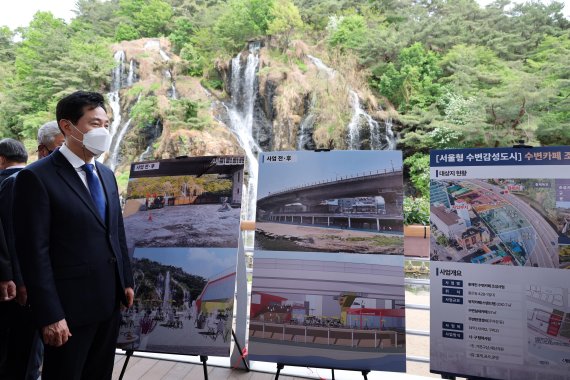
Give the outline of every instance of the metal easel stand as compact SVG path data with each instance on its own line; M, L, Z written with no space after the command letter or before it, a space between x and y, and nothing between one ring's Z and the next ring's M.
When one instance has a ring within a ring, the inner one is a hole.
M121 371L119 378L119 380L122 380L127 368L129 360L133 356L134 350L126 350L126 358Z
M202 363L203 371L204 375L204 379L207 380L208 380L208 373L207 364L208 356L200 355L200 360Z
M275 380L278 380L280 375L281 370L283 369L285 365L281 363L277 363L277 369L275 377ZM364 380L367 380L367 376L370 371L368 370L362 370L361 373L363 377ZM331 370L332 376L332 380L335 380L334 368L332 369Z

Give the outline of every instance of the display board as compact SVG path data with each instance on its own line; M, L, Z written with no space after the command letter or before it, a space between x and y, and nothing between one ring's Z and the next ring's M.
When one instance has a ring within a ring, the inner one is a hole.
M432 372L495 379L570 379L570 271L569 229L570 225L570 202L567 194L570 187L570 147L544 147L528 149L514 148L439 150L431 152L431 181L430 185L431 231L431 343L430 364Z
M229 356L235 287L236 263L242 194L244 158L240 156L212 156L132 163L123 214L128 248L133 270L135 298L133 307L123 311L117 348L175 354Z
M354 370L405 371L405 314L403 262L402 161L401 151L345 151L321 152L297 151L264 153L260 155L253 277L248 351L250 359L291 365Z

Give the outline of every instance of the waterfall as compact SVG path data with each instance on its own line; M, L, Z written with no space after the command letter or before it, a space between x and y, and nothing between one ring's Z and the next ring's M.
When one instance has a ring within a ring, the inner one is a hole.
M299 131L298 145L297 150L301 150L305 149L306 144L309 139L309 131L311 131L314 125L315 119L315 114L309 113L302 121L300 124Z
M122 79L124 72L124 67L125 51L120 50L114 53L114 58L116 65L112 72L112 78L110 87L110 91L107 96L113 115L113 120L109 128L109 133L112 140L122 120L121 113L120 98L119 91L122 85ZM97 158L98 161L103 163L108 157L108 155L104 154Z
M166 52L164 50L160 49L159 48L159 53L164 61L169 61L170 59L170 58Z
M177 94L175 85L175 81L173 76L171 70L165 70L164 73L165 77L171 81L171 88L167 91L168 95L171 99L177 99Z
M393 122L392 117L388 117L385 122L385 127L386 137L388 145L387 149L391 150L395 150L397 146L396 136L395 135L392 129L393 125Z
M149 158L152 151L152 147L153 146L149 145L147 147L139 157L138 161L144 161L148 159Z
M171 87L167 92L168 96L172 99L177 99L177 93L175 85L175 81L173 77L172 73L170 69L168 69L164 71L164 76L170 80L171 82ZM164 61L166 62L170 61L170 57L168 55L163 49L159 49L159 53Z
M115 171L118 161L120 148L122 140L127 132L131 122L130 118L122 127L115 141L115 144L111 151L109 166L112 171Z
M382 150L385 144L383 144L383 135L378 122L374 120L371 116L365 113L363 115L367 122L370 130L370 150Z
M117 91L113 91L107 94L110 106L112 110L113 116L113 120L110 126L109 131L112 139L116 132L121 122L121 112L119 92L117 89Z
M127 86L131 87L134 81L134 61L135 60L131 59L129 65L129 71L127 77Z
M333 78L335 76L336 72L335 70L327 66L323 63L321 59L315 57L310 55L306 55L312 63L316 66L318 70L326 73L329 78Z
M352 150L356 150L360 148L360 131L359 127L360 117L362 115L362 111L360 107L360 102L357 93L352 90L349 91L350 97L350 102L353 109L353 113L350 121L348 125L349 144L348 148Z
M113 71L112 75L111 92L108 93L109 102L113 113L113 122L111 123L110 130L111 138L114 136L121 121L121 115L119 90L121 89L122 82L122 78L124 71L124 61L125 55L124 51L120 50L114 54L116 65Z
M256 154L262 151L253 136L253 114L257 91L257 79L256 74L259 62L258 54L260 47L259 43L252 43L249 47L249 51L245 68L242 70L241 52L231 62L231 80L230 84L231 94L231 103L226 106L230 123L231 130L235 135L241 147L244 149L247 159L249 178L248 184L249 202L247 206L246 215L247 220L255 220L255 206L256 200L258 163Z
M107 96L113 115L113 120L109 128L109 133L111 137L111 148L108 154L101 155L97 160L100 162L105 162L114 170L118 161L118 155L120 144L130 124L130 119L125 125L121 126L122 118L120 92L121 88L132 86L135 80L135 63L133 59L130 60L128 73L125 75L125 53L122 49L114 53L114 58L116 65L112 72L112 79L110 87L110 91Z
M164 290L163 303L162 307L163 311L170 310L171 306L171 286L170 282L171 278L170 271L167 271L166 274L164 285Z
M203 88L202 84L199 84L200 87L204 92L208 98L212 98L213 96L211 92L204 87Z
M316 115L312 112L316 102L316 97L312 94L308 105L306 105L306 115L301 122L299 128L297 149L300 150L306 149L310 150L314 149L314 142L311 138L316 117Z
M162 126L161 119L157 119L154 125L152 136L145 132L145 141L148 145L144 152L139 156L139 161L143 161L148 160L153 158L152 154L154 150L153 148L153 144L160 135L162 131Z
M125 52L122 50L118 50L120 51L115 52L114 57L116 64L115 69L114 67L112 82L111 91L118 91L122 86L122 79L124 75L124 68Z
M361 107L360 100L357 93L353 90L349 88L350 103L353 111L351 119L347 127L349 139L348 148L352 150L356 150L361 148L361 138L360 129L361 119L364 119L370 131L370 150L396 149L396 138L392 129L392 117L388 118L385 122L385 126L384 131L381 131L380 124ZM336 73L335 70L327 66L318 58L308 55L307 56L318 69L318 70L326 73L329 79L334 77Z
M108 165L112 171L115 171L117 165L119 160L119 154L122 141L128 130L131 122L131 118L129 118L125 124L121 127L119 132L113 140L111 146L110 151L110 155L108 159ZM142 94L139 94L135 103L135 104L139 102L141 98Z

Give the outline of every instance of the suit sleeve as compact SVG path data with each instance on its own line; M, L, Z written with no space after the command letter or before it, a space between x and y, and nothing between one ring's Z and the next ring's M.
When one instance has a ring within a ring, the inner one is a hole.
M13 225L13 191L16 177L13 175L4 180L0 186L0 219L2 220L6 242L10 257L12 268L13 280L18 287L24 285L16 249L15 245Z
M131 266L126 240L126 236L125 234L123 218L121 213L119 213L119 239L121 251L121 254L123 262L123 274L125 282L125 287L129 287L134 288L134 283Z
M10 255L5 241L4 230L0 220L0 281L9 281L13 279L11 259L10 261Z
M46 326L65 318L65 314L56 289L50 257L50 236L51 222L49 194L41 181L34 172L24 169L17 175L14 191L14 228L16 249L19 254L21 268L28 291L29 298L35 318L40 326ZM65 226L53 226L57 228L65 228Z

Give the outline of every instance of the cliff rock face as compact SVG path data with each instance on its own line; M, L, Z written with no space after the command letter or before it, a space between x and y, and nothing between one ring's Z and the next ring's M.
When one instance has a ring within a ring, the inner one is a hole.
M122 124L130 120L127 131L117 147L121 158L117 164L125 169L128 163L139 160L162 159L185 155L244 154L239 144L240 138L232 123L232 112L242 114L244 122L250 123L250 135L260 150L285 150L312 149L332 146L336 149L385 149L389 144L388 128L392 128L390 115L396 114L387 106L385 111L379 104L387 102L378 99L368 90L363 73L358 72L356 61L341 57L329 56L321 52L323 61L309 54L310 49L318 52L318 47L311 49L301 41L293 41L285 52L257 43L232 59L218 60L214 65L223 85L223 91L203 88L200 78L185 75L184 62L170 51L169 41L165 39L142 39L113 45L113 51L124 51L123 77L127 77L119 92ZM247 106L251 113L248 117Z
M121 118L123 122L133 117L132 123L121 144L120 152L122 156L121 162L124 166L133 161L172 158L183 155L194 156L199 155L240 154L239 144L228 128L218 120L217 109L215 105L219 100L202 86L199 79L185 75L181 59L170 51L170 44L168 39L141 39L113 45L113 51L124 51L126 67L132 59L135 70L133 83L120 89ZM187 99L197 108L192 122L186 123L177 116L177 104ZM144 115L137 117L138 106L146 100L150 103L141 110Z

